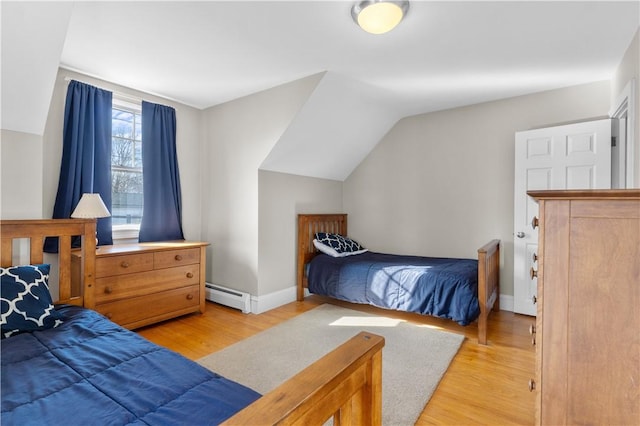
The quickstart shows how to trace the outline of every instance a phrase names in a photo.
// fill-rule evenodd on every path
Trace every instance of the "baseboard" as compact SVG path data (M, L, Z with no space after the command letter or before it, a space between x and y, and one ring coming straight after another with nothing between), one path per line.
M257 314L265 312L296 300L296 294L297 290L296 286L291 286L291 287L261 296L251 296L251 312Z
M514 297L511 295L506 295L500 294L499 299L500 297L500 310L509 311L513 312L514 310Z
M261 296L251 296L251 312L258 314L278 307L296 300L297 296L297 288L293 286L276 292ZM506 311L514 312L514 297L511 295L500 294L500 309ZM305 287L305 297L311 295Z

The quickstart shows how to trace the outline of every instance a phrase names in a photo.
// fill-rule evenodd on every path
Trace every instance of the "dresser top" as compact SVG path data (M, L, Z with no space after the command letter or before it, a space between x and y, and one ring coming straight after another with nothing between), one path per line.
M204 247L209 245L209 242L193 241L177 240L175 241L166 241L139 243L135 243L111 245L98 246L96 250L96 256L100 257L105 256L136 253L147 252L152 252ZM73 250L73 256L81 256L80 250Z
M540 190L528 191L527 194L537 200L544 199L626 199L640 199L640 189L603 189L601 190Z

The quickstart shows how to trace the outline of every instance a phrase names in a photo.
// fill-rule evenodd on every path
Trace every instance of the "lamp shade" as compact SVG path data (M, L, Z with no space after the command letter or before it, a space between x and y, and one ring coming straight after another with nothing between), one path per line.
M110 213L104 203L99 194L95 193L84 193L75 209L71 215L72 218L98 218L109 217Z
M402 1L380 0L364 0L356 3L351 10L352 17L357 24L365 31L373 34L382 34L390 31L397 26L406 14L409 8L409 0Z

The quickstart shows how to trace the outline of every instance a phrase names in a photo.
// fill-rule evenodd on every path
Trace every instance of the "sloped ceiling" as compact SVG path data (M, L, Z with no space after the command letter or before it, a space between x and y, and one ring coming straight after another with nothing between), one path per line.
M382 90L334 73L329 72L324 74L313 93L262 164L260 169L344 181L354 169L388 131L404 114L403 109L394 100L392 94Z
M2 129L42 134L58 66L203 109L314 74L325 73L314 93L264 162L264 169L341 180L352 170L400 117L595 81L610 79L640 24L640 2L578 1L562 2L412 1L407 17L396 30L379 37L365 33L352 22L349 11L353 1L238 1L169 1L113 2L109 1L45 2L2 1ZM330 166L300 161L307 154L330 159Z
M73 7L72 2L61 3L1 2L0 9L2 30L1 43L1 111L0 128L38 135L43 134L57 72Z

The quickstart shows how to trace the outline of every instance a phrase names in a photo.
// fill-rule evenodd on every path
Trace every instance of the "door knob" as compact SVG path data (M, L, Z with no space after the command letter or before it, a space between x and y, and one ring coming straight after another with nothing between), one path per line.
M517 232L516 236L519 238L523 238L525 237L525 233L521 231L519 232Z

